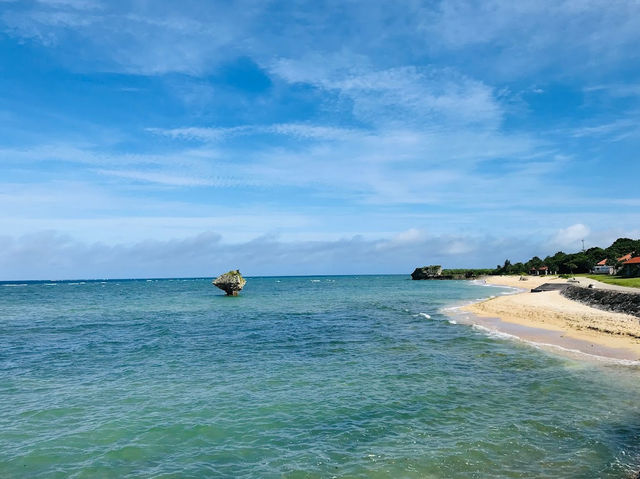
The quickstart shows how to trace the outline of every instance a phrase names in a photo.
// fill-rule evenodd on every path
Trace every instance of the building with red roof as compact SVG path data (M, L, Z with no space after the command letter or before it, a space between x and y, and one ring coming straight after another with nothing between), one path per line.
M636 257L632 257L626 260L623 264L621 270L621 274L624 276L633 277L640 276L640 256Z
M530 274L533 275L547 275L552 274L547 266L542 266L538 268L533 267L532 269L531 267Z
M618 272L615 267L611 265L607 265L608 259L604 259L599 262L593 267L592 272L594 274L606 274L613 275ZM630 260L634 256L630 253L616 259L617 261L624 264L625 262Z

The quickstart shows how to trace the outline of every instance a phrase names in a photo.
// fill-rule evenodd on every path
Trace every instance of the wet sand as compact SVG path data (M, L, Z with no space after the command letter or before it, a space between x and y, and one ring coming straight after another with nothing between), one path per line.
M516 336L524 340L563 348L593 355L625 360L640 360L640 318L624 314L603 311L563 297L556 291L529 293L530 289L547 282L566 282L566 280L554 277L529 277L527 281L521 281L518 276L486 277L486 283L498 286L508 286L525 290L516 294L499 296L460 308L458 321L468 322L488 329Z

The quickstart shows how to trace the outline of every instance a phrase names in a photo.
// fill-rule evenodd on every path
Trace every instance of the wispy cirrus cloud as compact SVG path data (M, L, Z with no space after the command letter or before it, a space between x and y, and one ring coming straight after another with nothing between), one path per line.
M379 63L402 65L424 64L419 60L426 52L437 61L448 55L448 63L462 69L469 67L476 71L482 67L492 76L504 78L521 78L542 73L560 78L567 75L557 68L571 64L573 75L603 74L602 65L613 68L625 59L637 58L640 6L633 0L575 2L522 0L518 2L457 0L427 4L399 2L389 2L379 5L368 2L351 2L339 5L331 2L304 2L281 8L268 2L245 0L230 5L183 2L179 5L169 1L128 3L81 0L53 0L40 2L14 2L2 18L5 30L16 36L35 39L49 45L70 41L82 41L92 47L91 55L103 58L110 69L148 74L175 72L203 75L230 54L254 57L261 64L268 64L278 57L298 58L315 51L322 57L340 49L371 59L386 47L393 51L393 59L381 54ZM95 63L89 56L76 59ZM383 65L372 65L375 71Z
M613 142L618 142L628 138L640 135L640 126L636 118L625 118L601 124L589 126L585 126L575 129L571 132L571 136L578 138L599 138L597 139Z
M216 142L229 137L259 135L282 135L296 138L311 139L340 140L366 134L365 130L359 130L351 128L342 128L329 126L298 123L284 123L268 125L244 125L233 127L194 127L164 128L147 128L147 131L155 134L162 135L175 139L195 140L205 142Z
M102 175L113 176L127 179L172 186L188 187L207 186L216 186L220 185L229 186L231 182L229 180L213 179L209 179L191 176L185 176L176 172L172 174L168 172L159 172L139 170L107 170L101 169L96 172Z
M306 83L329 91L333 91L351 101L354 116L370 123L381 124L397 122L408 123L435 123L444 121L450 124L477 124L494 127L499 125L502 117L502 109L491 88L481 82L466 77L450 69L403 67L380 70L371 69L365 66L356 66L341 55L334 59L311 56L302 60L280 59L270 66L270 71L290 83Z

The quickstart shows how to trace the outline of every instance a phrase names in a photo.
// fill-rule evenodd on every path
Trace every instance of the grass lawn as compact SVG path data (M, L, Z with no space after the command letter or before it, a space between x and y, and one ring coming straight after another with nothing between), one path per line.
M577 276L581 276L596 280L604 283L613 284L621 286L640 288L640 277L628 278L621 277L617 276L603 275L596 275L582 274Z

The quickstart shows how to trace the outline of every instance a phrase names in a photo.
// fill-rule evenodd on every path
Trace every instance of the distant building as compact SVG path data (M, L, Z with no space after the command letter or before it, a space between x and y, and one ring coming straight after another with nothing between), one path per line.
M617 269L611 265L607 265L608 259L604 259L596 264L592 270L592 274L605 274L614 275L618 273ZM616 259L618 262L623 263L628 260L632 259L632 254L630 253Z
M545 275L552 274L547 266L542 266L538 268L533 267L528 274L540 276L541 275Z
M621 274L624 276L633 277L640 276L640 257L632 257L624 262L621 268Z
M596 264L592 270L593 275L594 274L606 274L611 275L615 274L615 268L606 264L608 260L604 259Z

